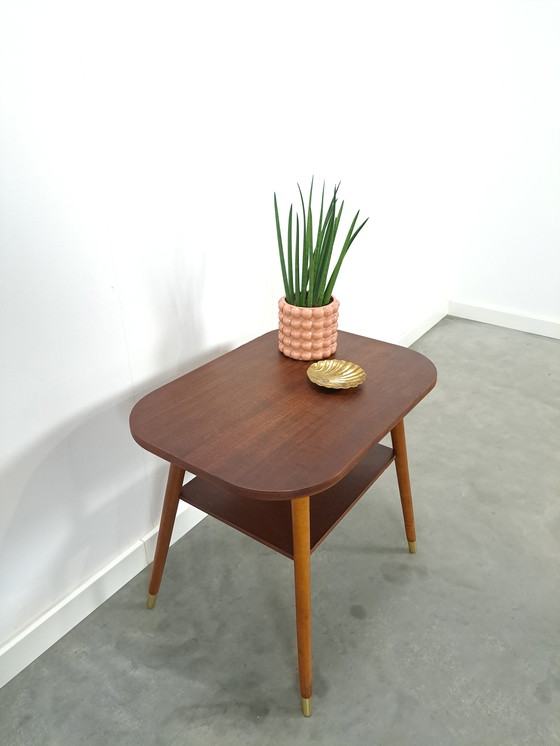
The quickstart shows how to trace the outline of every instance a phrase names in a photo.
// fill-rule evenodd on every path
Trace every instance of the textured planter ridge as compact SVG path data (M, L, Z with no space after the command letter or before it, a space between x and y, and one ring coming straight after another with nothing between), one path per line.
M279 330L278 339L280 352L293 359L309 361L325 359L335 353L337 345L338 315L339 301L333 297L330 304L320 307L309 308L290 305L283 296L279 301Z

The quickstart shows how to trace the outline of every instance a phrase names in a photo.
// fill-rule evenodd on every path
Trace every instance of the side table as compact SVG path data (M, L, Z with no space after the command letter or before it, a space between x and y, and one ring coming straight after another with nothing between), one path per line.
M336 358L354 361L364 369L368 378L360 387L344 390L323 389L310 382L306 374L308 364L284 357L277 349L277 331L270 332L163 386L138 401L130 415L131 434L142 447L168 461L170 466L148 596L148 607L153 608L159 590L179 500L183 500L293 560L295 584L297 643L301 700L304 715L311 715L312 692L310 555L389 465L395 462L409 552L416 552L416 540L403 419L436 384L436 369L429 360L414 350L339 331ZM378 444L390 432L392 448ZM185 470L197 476L183 486Z

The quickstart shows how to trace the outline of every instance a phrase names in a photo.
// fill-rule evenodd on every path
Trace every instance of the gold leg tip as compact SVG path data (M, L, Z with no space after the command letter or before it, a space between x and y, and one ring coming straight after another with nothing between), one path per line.
M147 601L147 607L148 609L152 609L155 607L157 595L148 594Z
M416 552L416 541L409 541L408 544L410 553L415 554Z
M302 698L301 701L303 715L307 717L311 716L312 712L312 699L311 697L309 698Z

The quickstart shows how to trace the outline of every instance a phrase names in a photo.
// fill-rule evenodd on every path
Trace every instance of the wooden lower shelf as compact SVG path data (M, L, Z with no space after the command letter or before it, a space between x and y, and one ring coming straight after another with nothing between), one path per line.
M291 519L291 500L274 501L253 499L239 496L225 488L197 477L182 487L181 499L293 560L292 524ZM394 459L393 449L376 444L343 479L332 487L311 497L310 502L311 537L311 552L316 548Z

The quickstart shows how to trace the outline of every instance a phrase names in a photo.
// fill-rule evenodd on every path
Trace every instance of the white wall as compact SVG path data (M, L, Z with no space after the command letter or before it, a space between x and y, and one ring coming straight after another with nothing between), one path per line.
M271 213L271 189L259 193L260 172L244 171L244 152L251 143L235 125L225 127L218 64L203 79L202 40L194 49L185 36L209 36L210 13L203 35L186 13L161 12L154 18L151 4L115 3L89 6L40 2L4 6L0 32L3 119L1 179L2 200L0 296L2 327L2 480L0 565L3 611L0 617L0 642L9 639L145 534L157 522L164 478L162 466L131 441L127 418L135 398L164 381L273 326L270 250L253 227L252 210ZM238 306L238 323L230 311Z
M457 303L499 310L510 314L560 322L560 3L556 2L475 3L476 13L464 11L456 19L461 22L462 33L456 37L450 74L454 77L449 104L454 111L456 146L451 156L455 173L451 183L457 203L457 222L455 231L457 260L449 291L451 298Z
M340 179L348 213L359 208L372 218L351 250L337 286L343 328L393 341L407 340L445 313L450 292L478 302L514 303L520 310L560 316L545 291L558 267L558 226L553 209L558 196L558 140L550 120L557 110L550 89L558 71L557 3L538 2L293 2L99 2L94 4L25 1L0 4L0 96L2 137L0 154L1 454L0 548L1 646L130 547L158 522L165 468L131 441L127 419L134 400L155 386L274 326L276 298L281 294L271 202L276 189L284 215L298 179L306 189L311 174L332 184ZM509 254L513 235L522 273L529 252L538 252L539 262L526 274L522 304L517 273L497 271ZM523 122L508 130L518 77L527 97ZM534 189L513 177L525 167ZM486 271L491 252L496 257L496 272Z

